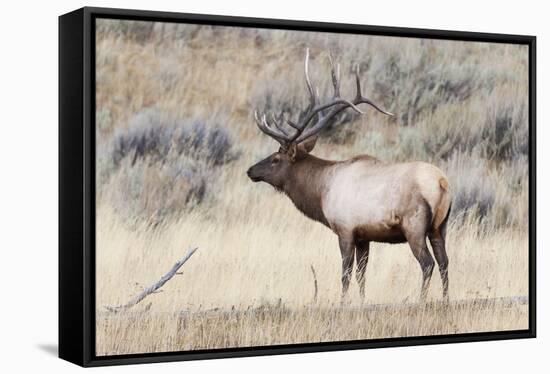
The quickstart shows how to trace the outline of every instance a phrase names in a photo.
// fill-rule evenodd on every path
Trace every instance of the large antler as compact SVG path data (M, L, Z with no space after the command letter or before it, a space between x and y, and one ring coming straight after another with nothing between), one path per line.
M331 55L329 57L331 68L331 75L334 93L332 98L327 104L320 104L319 95L312 85L309 75L309 49L306 49L305 64L304 68L305 72L305 79L310 98L308 108L301 114L299 124L283 117L282 113L278 121L272 114L270 121L265 114L260 117L257 112L254 113L256 122L261 131L278 141L284 149L288 149L292 144L298 144L315 135L321 131L329 122L333 117L345 109L350 108L363 115L363 112L356 106L363 103L368 104L377 110L387 115L393 116L393 114L382 109L361 94L361 89L360 78L357 68L355 73L356 79L356 95L354 99L350 101L340 97L340 66L338 63L335 68ZM283 119L291 129L284 129ZM314 124L308 128L308 125L315 120Z

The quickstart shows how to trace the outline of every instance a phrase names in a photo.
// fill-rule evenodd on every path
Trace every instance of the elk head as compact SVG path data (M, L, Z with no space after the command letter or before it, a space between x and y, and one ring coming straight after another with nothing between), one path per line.
M364 113L356 106L360 104L368 104L382 113L392 116L392 114L380 108L367 98L362 95L358 68L355 72L356 84L356 95L351 101L340 97L340 64L335 66L332 59L329 55L333 88L333 97L326 103L320 103L318 90L314 89L310 79L308 70L309 54L309 49L306 49L305 64L304 63L306 85L309 93L309 106L298 115L299 120L295 122L285 117L283 112L276 119L272 112L268 115L259 113L255 111L254 115L257 126L265 134L277 141L280 145L279 150L251 167L246 173L253 182L265 181L277 189L282 189L291 169L297 164L304 160L314 147L317 139L317 135L337 114L349 108L360 114Z

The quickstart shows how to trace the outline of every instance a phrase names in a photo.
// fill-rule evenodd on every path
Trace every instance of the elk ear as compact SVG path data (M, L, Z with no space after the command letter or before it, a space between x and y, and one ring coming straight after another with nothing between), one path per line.
M300 150L306 153L310 153L314 148L318 138L317 136L313 136L313 137L307 139L303 142L299 144L299 146Z
M292 162L296 161L299 151L298 146L297 146L294 144L292 144L286 152Z

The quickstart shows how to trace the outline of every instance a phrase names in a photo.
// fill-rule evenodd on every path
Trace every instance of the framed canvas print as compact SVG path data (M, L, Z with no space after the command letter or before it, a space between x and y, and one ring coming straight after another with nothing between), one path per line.
M68 361L89 366L535 337L535 37L526 36L430 30L96 8L82 8L59 18L59 220L59 355Z

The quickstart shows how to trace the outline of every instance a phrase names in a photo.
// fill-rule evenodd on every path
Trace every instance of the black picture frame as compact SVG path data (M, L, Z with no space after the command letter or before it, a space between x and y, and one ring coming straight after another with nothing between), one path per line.
M358 25L270 19L205 15L150 11L85 7L59 17L59 357L82 366L96 366L281 354L452 343L527 338L534 338L536 334L536 150L536 37L530 36ZM108 18L268 28L440 39L528 45L529 51L529 329L525 330L381 339L346 342L317 343L177 352L134 354L114 356L96 356L94 352L95 340L95 236L95 118L95 21L97 17Z

